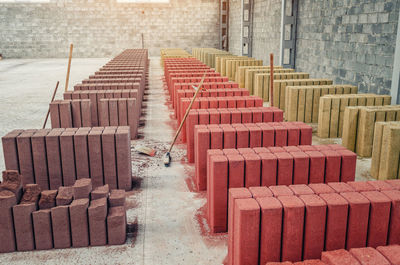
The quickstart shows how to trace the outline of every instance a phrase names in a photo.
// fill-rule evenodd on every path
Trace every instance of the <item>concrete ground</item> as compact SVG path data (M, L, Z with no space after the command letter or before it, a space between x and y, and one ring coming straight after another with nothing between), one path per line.
M194 166L185 161L185 145L178 143L172 153L173 162L169 168L164 167L162 157L168 148L177 127L176 120L172 120L172 111L168 101L167 92L163 89L162 74L159 58L151 58L149 90L145 91L145 96L142 117L142 125L139 130L139 139L132 141L132 163L135 186L127 198L128 232L128 241L122 246L96 247L43 251L23 252L0 254L0 264L152 264L221 264L227 253L227 234L210 235L204 213L205 193L198 193L193 191L194 184L192 180L194 173ZM23 128L38 128L42 126L54 86L57 80L62 81L57 98L61 98L64 87L66 68L66 60L58 59L44 59L42 60L8 60L0 61L0 103L3 108L0 114L0 135L2 136L12 129ZM108 59L73 59L70 87L88 76L108 61ZM370 159L358 159L357 170L357 181L369 178ZM149 146L157 151L156 156L152 158L139 154L133 149L138 146ZM340 139L323 140L313 136L313 144L332 143L340 143ZM4 168L3 156L0 156L0 169Z

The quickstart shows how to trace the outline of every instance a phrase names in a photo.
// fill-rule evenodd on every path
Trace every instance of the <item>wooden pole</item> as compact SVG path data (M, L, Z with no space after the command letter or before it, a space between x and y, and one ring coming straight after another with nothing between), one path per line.
M73 48L73 44L71 42L70 47L69 58L67 72L65 87L65 91L68 91L69 77L70 73L71 63Z
M273 90L274 88L273 89L274 75L274 65L273 60L274 56L272 52L270 55L270 106L273 106Z
M53 102L56 95L59 84L59 82L58 80L52 96L51 101L52 102ZM43 129L45 129L47 122L50 112L50 105L44 122Z
M196 91L187 109L185 114L177 131L169 149L168 152L171 152L172 149L181 130L191 109L192 106L198 94L204 88L202 87L205 77L206 77L206 73L204 73L204 74L199 85L198 86Z
M142 47L143 50L144 48L144 35L145 34L141 33Z

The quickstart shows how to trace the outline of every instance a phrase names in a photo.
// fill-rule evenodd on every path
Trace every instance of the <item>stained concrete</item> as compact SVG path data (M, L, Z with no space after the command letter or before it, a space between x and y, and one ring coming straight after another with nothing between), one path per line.
M25 265L28 260L30 264L187 264L221 264L227 253L227 234L210 235L204 214L205 192L199 193L193 192L193 182L194 166L186 163L185 154L185 145L179 142L173 150L171 167L165 168L161 159L168 148L177 127L176 121L171 118L173 113L167 99L168 95L163 86L162 78L163 74L160 65L159 58L151 58L149 88L145 93L141 126L139 130L139 139L132 141L132 163L135 188L127 196L128 240L123 246L117 246L25 252L18 252L0 255L0 264L20 264ZM12 61L0 61L0 103L6 106L0 114L0 123L1 135L14 128L37 128L41 126L46 112L51 93L50 89L57 79L63 80L65 73L65 60L14 60ZM107 61L107 59L83 59L74 61L71 79L71 85L84 79ZM370 166L370 159L359 160L357 167L357 180L365 180ZM140 145L154 148L157 152L154 158L139 154L133 149ZM320 139L314 135L313 144L340 143L340 139ZM29 102L26 106L20 102Z

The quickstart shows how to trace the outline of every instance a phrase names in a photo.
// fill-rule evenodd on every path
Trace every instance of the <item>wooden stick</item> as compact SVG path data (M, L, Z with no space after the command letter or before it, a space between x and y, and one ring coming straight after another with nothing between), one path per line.
M273 90L274 74L274 69L273 58L274 56L272 52L270 55L270 106L273 106Z
M144 35L145 34L141 33L142 47L143 50L144 48Z
M73 44L71 42L70 47L69 58L67 72L65 87L65 91L68 91L69 77L70 73L71 63L73 48Z
M206 74L205 72L204 74L198 87L197 88L197 92L196 90L195 94L192 99L190 105L189 105L178 129L176 133L172 143L168 151L169 152L171 152L172 149L180 132L187 117L196 98L198 93L204 88L202 87Z
M59 82L58 80L52 96L51 102L53 102L56 95L59 84ZM47 122L50 112L50 105L44 122L43 129L45 129Z

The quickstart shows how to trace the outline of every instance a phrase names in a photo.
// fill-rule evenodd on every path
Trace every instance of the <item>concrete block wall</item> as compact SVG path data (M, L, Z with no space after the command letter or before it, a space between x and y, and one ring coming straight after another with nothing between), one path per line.
M74 43L74 57L112 57L127 48L141 48L141 34L144 33L144 46L149 49L150 56L158 56L160 48L175 47L183 48L189 51L193 47L218 47L219 35L219 0L172 0L168 3L141 4L137 3L121 3L116 0L52 0L48 3L16 2L0 3L0 52L6 58L27 58L68 57L69 43Z
M236 55L242 55L242 1L244 0L230 0L229 3L229 52Z
M332 78L335 83L344 83L358 85L360 92L365 92L383 94L390 94L398 19L400 3L398 0L363 0L331 1L303 0L299 2L297 33L297 39L296 70L308 72L313 76Z
M296 55L296 71L311 73L309 76L333 79L336 84L350 84L359 86L359 91L365 93L389 94L390 93L400 2L396 0L345 0L335 1L301 0L298 9ZM253 39L253 57L264 60L264 64L269 64L269 53L273 52L276 59L274 63L278 65L280 41L281 0L254 0ZM240 32L237 28L240 24L241 0L230 0L230 51L237 55L241 45Z
M253 52L252 57L263 60L265 66L270 64L269 55L270 53L274 53L274 64L279 66L281 23L281 0L254 0L253 32Z

